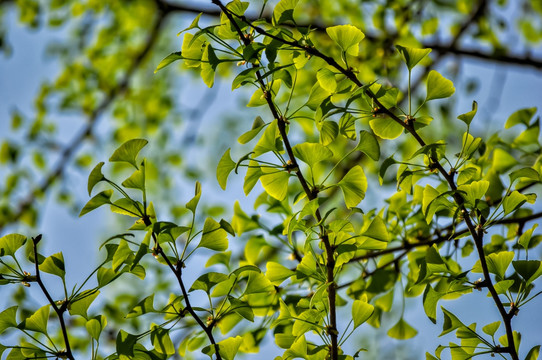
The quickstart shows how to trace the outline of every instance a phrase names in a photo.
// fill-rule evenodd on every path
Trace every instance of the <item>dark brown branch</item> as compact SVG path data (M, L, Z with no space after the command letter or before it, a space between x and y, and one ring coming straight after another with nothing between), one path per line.
M60 356L64 356L69 359L74 360L74 357L71 350L66 324L64 320L63 314L67 309L67 305L66 301L62 303L60 309L52 298L44 284L41 278L39 267L37 245L41 239L41 234L36 237L32 238L34 259L36 275L36 281L45 296L57 315L60 324L63 337L65 345L65 350L62 351L62 354L54 354L60 357Z
M181 261L174 266L158 242L156 234L152 231L152 237L155 245L154 248L155 253L161 256L175 276L180 287L186 305L185 307L188 312L205 333L211 343L215 349L215 352L217 360L222 360L219 350L219 346L216 342L212 333L212 324L208 326L203 322L193 308L190 302L188 293L186 290L182 276L182 269L184 265ZM150 219L146 216L142 218L146 226L150 226L152 224Z

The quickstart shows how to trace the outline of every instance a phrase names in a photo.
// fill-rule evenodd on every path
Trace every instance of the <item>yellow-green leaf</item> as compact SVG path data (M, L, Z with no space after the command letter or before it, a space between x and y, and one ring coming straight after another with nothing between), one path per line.
M449 97L453 95L455 91L452 81L445 78L439 73L435 70L431 70L428 76L427 83L427 92L426 101L436 99L445 98Z
M359 44L365 37L364 33L356 27L352 25L339 25L335 26L326 28L326 32L330 37L342 50L348 54L353 56L357 56L359 52Z
M355 207L364 199L368 184L365 174L361 166L357 165L348 171L348 172L343 178L337 185L341 188L346 206L349 208Z

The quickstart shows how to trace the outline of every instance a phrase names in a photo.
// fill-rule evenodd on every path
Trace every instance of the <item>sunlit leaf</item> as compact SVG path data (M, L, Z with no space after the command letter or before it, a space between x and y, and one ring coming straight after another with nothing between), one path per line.
M477 102L475 101L473 101L472 108L473 109L469 112L459 115L457 118L462 121L468 126L469 126L477 112L478 106Z
M286 22L290 21L295 23L293 16L294 10L299 0L280 0L273 10L273 25L279 25Z
M147 145L148 141L144 139L131 139L122 144L119 148L118 147L108 161L113 162L126 162L138 169L137 162L137 157L140 151L143 147Z
M427 92L426 101L437 99L445 98L449 97L453 95L455 91L452 81L445 78L439 73L435 70L431 70L428 76L427 83Z
M286 170L278 169L262 168L263 175L260 178L261 183L266 192L271 196L276 199L280 201L284 200L288 193L288 183L290 175Z
M322 161L328 160L333 157L333 153L328 148L324 146L319 143L302 143L294 146L292 149L295 157L309 165L312 168L316 164Z
M401 55L410 72L419 62L431 52L431 49L424 49L405 47L400 45L396 45L397 49Z
M95 185L101 181L105 179L105 178L101 170L104 164L104 162L99 162L93 169L89 175L88 182L88 188L87 186L89 197L91 194L91 192Z
M93 302L100 293L99 291L95 290L85 290L78 295L75 299L71 301L68 308L70 315L79 315L88 320L88 315L87 313L88 309Z
M337 80L336 82L335 74L330 70L326 68L322 68L316 73L318 82L323 89L331 93L334 93L337 88Z
M171 64L172 63L178 60L183 59L182 53L180 52L174 52L169 55L162 60L160 62L154 71L154 73L155 73Z
M403 340L409 339L415 337L418 333L416 329L411 326L402 318L393 327L388 330L387 334L391 337L396 339Z
M531 108L527 108L521 109L513 113L507 120L505 124L505 128L507 129L512 127L518 124L525 124L523 125L529 126L529 122L530 122L534 114L535 114L537 110L536 106Z
M354 324L354 328L356 328L365 322L370 318L374 311L374 306L362 300L355 300L352 305L352 317Z
M22 330L38 332L45 334L47 334L47 326L49 317L50 309L50 305L45 305L36 311L31 315L20 323L17 327Z
M58 276L64 279L65 273L65 267L64 258L62 252L59 252L48 257L39 265L39 269L44 272Z
M365 174L361 166L357 165L348 171L348 172L337 185L341 188L346 206L349 208L355 207L364 199L368 184Z
M216 176L219 184L223 190L226 190L227 180L230 173L235 169L236 163L231 159L230 152L231 149L228 148L220 160L218 164L217 169Z
M405 128L401 124L390 118L386 117L387 118L379 118L371 120L369 124L374 133L378 136L384 139L394 139L400 136Z
M216 221L211 218L206 218L203 229L202 237L198 247L204 247L216 251L223 251L227 250L228 246L227 232Z
M10 234L4 236L0 238L0 257L5 256L13 256L17 250L23 246L26 243L27 237L23 235L14 233Z
M353 56L357 56L359 52L359 44L365 37L362 31L356 27L352 25L339 25L335 26L326 28L326 31L329 36L342 50L348 54Z
M79 217L80 217L86 214L103 205L107 204L111 204L111 200L110 200L113 193L113 190L104 190L96 195L88 201L86 205L84 206L79 215Z

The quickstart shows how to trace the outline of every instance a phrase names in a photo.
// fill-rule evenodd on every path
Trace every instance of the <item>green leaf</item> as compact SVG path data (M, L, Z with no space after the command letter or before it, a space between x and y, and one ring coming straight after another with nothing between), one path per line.
M435 70L431 70L428 76L427 83L427 95L425 101L436 99L446 98L452 96L455 91L452 81L445 78L439 73Z
M125 198L121 198L111 203L110 207L112 212L120 214L138 218L142 217L141 208L142 210L143 206L140 202L134 201L130 199Z
M340 118L339 123L339 133L343 135L349 139L354 140L356 139L356 132L355 125L356 119L352 114L348 113L344 113L344 115Z
M331 150L324 146L319 143L302 143L294 146L292 149L295 157L309 165L312 168L316 164L322 161L328 160L332 158L333 154Z
M261 183L266 192L271 196L279 201L281 201L285 199L288 193L288 183L290 175L287 171L281 169L267 168L262 168L263 175L260 178Z
M208 43L202 55L201 70L200 75L204 83L210 88L214 85L215 72L218 65L221 61L217 57L212 46Z
M455 330L462 327L466 327L455 315L441 306L441 308L444 314L444 318L443 329L442 333L438 336L442 336Z
M523 232L518 240L518 244L522 246L525 250L529 249L530 242L534 231L538 226L539 225L535 223L531 229L527 229L529 230Z
M422 49L416 48L404 47L400 45L396 45L397 49L402 56L403 59L409 70L410 71L424 58L431 52L431 49Z
M393 165L398 163L393 157L393 155L386 159L385 159L380 167L379 172L379 179L380 185L382 185L384 180L385 173L386 173L388 168Z
M214 272L210 272L200 276L192 285L188 292L196 290L202 290L209 294L211 289L218 284L224 281L228 280L229 277L225 274Z
M509 174L511 184L516 180L521 178L531 180L537 182L541 181L540 180L540 176L538 172L532 168L528 167L524 167L526 168L519 169L514 171Z
M477 102L475 101L473 101L472 108L473 109L469 112L459 115L457 118L462 121L468 126L469 126L477 112L478 106Z
M510 252L504 251L497 253L493 253L487 256L486 257L487 264L489 272L494 274L500 279L504 279L505 273L510 264L514 258L514 252L508 251Z
M151 326L151 331L150 335L151 341L154 347L154 350L160 354L162 354L170 356L176 353L175 347L169 335L169 330L153 324Z
M292 330L292 334L295 336L299 336L304 334L312 330L318 329L318 325L322 318L321 313L317 310L311 309L306 311L305 311L298 316L293 325Z
M523 205L528 200L526 196L522 194L517 191L514 191L507 196L506 196L503 202L503 208L506 216L507 215L511 213Z
M260 116L257 116L253 122L252 129L246 132L238 138L238 142L241 144L245 144L247 143L255 137L266 125L266 124Z
M92 303L100 293L99 291L95 290L85 290L78 295L75 299L70 302L68 308L70 315L79 315L88 320L88 315L87 313L88 309Z
M237 353L240 347L243 342L243 339L240 335L235 337L231 337L221 341L218 344L219 348L219 352L221 356L224 360L234 360L235 356ZM215 352L215 347L210 345L206 347L201 351L211 357Z
M61 251L48 257L39 265L39 269L44 272L58 276L64 279L65 275L65 265L63 255Z
M245 176L244 181L243 188L245 195L248 195L254 187L257 182L263 174L259 165L256 161L252 160L249 163L249 167L247 168L247 172Z
M154 294L151 294L142 300L135 306L134 306L126 316L126 318L131 318L140 316L149 313L153 313L157 311L154 308Z
M89 175L88 182L88 193L90 197L91 193L91 192L95 185L101 181L105 179L105 177L102 172L101 170L104 164L104 162L99 162L94 168Z
M8 328L13 328L17 327L16 317L18 306L12 306L0 312L0 333L4 333Z
M113 162L126 162L138 169L136 159L140 151L143 147L147 145L148 141L144 139L131 139L122 144L119 148L118 147L108 161Z
M22 330L39 332L47 335L47 326L50 310L50 305L45 305L36 311L30 316L21 322L17 327Z
M496 332L499 328L501 324L501 321L497 321L486 325L482 328L483 332L492 337L493 337Z
M390 237L385 223L381 216L376 216L372 221L366 231L364 231L362 235L366 237L369 237L378 241L386 242L390 242Z
M294 22L293 16L294 10L299 0L281 0L275 7L273 11L273 18L272 16L273 25L279 25L288 21Z
M490 182L485 180L479 181L474 181L467 185L460 185L458 188L459 191L464 191L466 194L466 201L467 205L471 207L475 207L477 201L481 199L486 193L490 186Z
M106 317L102 315L98 315L88 320L85 326L89 335L95 339L95 340L99 340L100 334L107 324L107 322Z
M236 163L231 159L230 152L231 148L228 148L221 158L218 164L216 174L218 182L222 189L226 191L227 180L230 173L235 169Z
M131 188L140 190L145 193L145 161L142 161L140 169L136 170L130 177L123 181L121 185L126 188Z
M368 184L365 174L361 166L357 165L348 171L348 172L337 185L341 188L346 206L349 208L355 207L364 199Z
M411 326L401 317L398 323L395 324L387 333L390 337L395 339L404 340L409 339L415 337L418 333L416 329Z
M517 273L524 279L525 279L527 283L531 283L542 274L542 262L538 260L519 260L517 261L513 261L512 264Z
M120 330L117 336L116 343L116 348L118 355L122 356L123 355L129 357L127 358L132 358L134 355L134 346L136 345L138 338L136 335L129 334L123 330Z
M493 154L493 159L492 166L494 170L498 173L505 173L519 162L512 156L509 152L505 150L500 148L496 148Z
M378 141L374 135L368 131L362 130L359 135L359 142L356 147L355 150L363 152L373 160L378 161L380 157L380 147Z
M384 118L380 118L374 119L369 122L371 128L376 135L384 139L395 139L401 135L404 129L402 125L394 120L388 117Z
M227 250L228 246L227 232L221 228L220 224L211 218L206 218L203 229L202 237L198 247L204 247L212 250L219 251L223 251Z
M512 127L518 124L523 124L527 126L528 127L531 120L534 114L535 114L537 110L536 106L531 108L527 108L521 109L513 113L507 120L505 124L505 128L507 129Z
M319 126L320 135L319 140L322 145L326 146L332 143L336 138L339 132L339 127L337 123L333 121L323 121Z
M337 88L337 82L335 77L335 73L334 73L330 70L326 68L322 68L316 74L319 85L325 90L331 93L334 93Z
M274 286L270 281L264 274L252 271L249 274L246 288L244 294L250 294L269 293L270 291L274 291Z
M424 310L429 319L436 325L436 308L439 300L443 295L437 292L433 289L429 283L426 286L423 296L423 304Z
M252 322L254 321L254 313L250 305L246 302L235 298L231 296L228 296L228 299L231 305L230 311L232 310L236 313L244 318L249 321Z
M249 107L255 107L262 106L267 104L267 101L264 95L262 88L258 88L253 94L251 98L246 106ZM271 90L266 90L271 92L270 93L271 99L275 99L274 98L279 91L280 89L281 84L281 80L277 79L272 82L271 86Z
M4 236L0 238L0 257L5 256L14 256L15 252L20 248L26 243L27 237L23 235L14 233L10 234Z
M278 128L278 124L277 120L275 120L269 124L258 142L254 148L254 157L257 157L267 152L274 151L282 151L282 144L280 140L280 132Z
M186 203L185 207L193 213L195 214L197 206L199 202L201 195L201 185L199 181L196 181L195 186L195 195L190 201Z
M169 55L162 60L161 61L158 65L154 71L154 73L155 73L171 64L172 63L176 61L184 58L181 52L174 52Z
M119 269L125 262L129 257L134 256L134 251L132 251L128 244L129 243L125 240L121 240L113 256L112 263L112 268L115 272L119 270Z
M184 63L187 67L194 68L200 68L201 60L206 43L202 36L196 37L189 33L185 33L183 40L181 49L181 53L176 53L184 59Z
M275 286L279 286L282 282L294 275L295 275L295 272L287 268L281 264L273 261L269 261L266 266L267 270L265 275Z
M352 307L352 317L354 324L354 328L358 327L365 322L371 317L374 312L374 306L362 300L354 300Z
M359 44L365 37L364 33L356 27L352 25L339 25L335 26L326 28L326 31L330 38L346 53L353 56L358 56L359 50Z
M540 349L541 345L537 345L530 349L530 350L525 359L526 360L537 360L539 356L540 352Z
M188 27L182 30L178 33L177 32L177 36L181 35L182 33L190 30L195 28L199 28L199 21L203 13L201 11L196 17Z
M101 206L107 204L111 204L111 200L110 199L113 193L113 190L104 190L96 195L88 201L86 205L84 206L79 215L79 218L87 213L88 213Z

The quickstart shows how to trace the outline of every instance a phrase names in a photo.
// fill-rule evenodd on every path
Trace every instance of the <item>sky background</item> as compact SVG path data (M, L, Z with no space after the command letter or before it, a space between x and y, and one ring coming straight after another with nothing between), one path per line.
M465 60L453 65L453 60L447 60L438 68L443 69L451 65L461 66L462 81L475 79L479 89L472 95L465 97L456 92L458 114L470 111L473 99L479 103L479 111L473 126L475 135L485 138L497 129L502 129L505 121L511 113L521 108L542 105L542 71L523 67L495 65L479 60ZM33 114L33 99L43 79L54 79L60 70L59 65L44 58L46 44L53 39L63 41L67 36L62 29L55 31L44 30L32 31L17 25L16 16L8 16L7 28L14 53L9 57L0 56L0 139L13 135L9 132L11 111L16 108L26 115ZM44 215L38 227L40 233L44 233L44 252L48 254L62 250L65 256L69 282L79 282L97 263L97 245L110 235L104 227L113 215L105 208L91 213L81 218L74 217L66 208L57 204L53 197L49 197L43 210ZM405 318L418 329L419 334L413 341L403 342L396 341L370 329L366 330L367 337L362 346L371 347L371 336L385 348L387 344L406 346L410 352L432 352L438 344L447 342L434 336L441 332L442 316L439 312L439 325L433 325L424 314L420 298L407 299L407 314ZM495 308L481 309L476 305L485 299L485 292L476 292L459 300L438 303L453 311L455 310L468 325L471 319L481 324L495 321L499 318ZM529 303L514 321L514 328L523 331L528 329L534 332L523 338L522 345L523 355L530 347L542 341L542 321L541 300ZM219 91L218 98L202 119L201 128L212 127L214 119L238 102L237 94L231 93L229 85L225 83L217 89L208 91ZM218 198L232 204L237 199L244 204L252 204L242 196L240 179L231 179L227 194L222 192L214 180L204 183L204 192L210 194L211 201ZM180 88L180 101L188 104L196 102L206 89L201 84L196 92L189 87ZM63 121L61 130L67 141L78 128L68 121ZM81 183L81 194L86 193L86 173L74 174ZM197 165L197 156L185 156L190 161ZM180 41L171 33L172 43ZM456 89L460 89L463 84L455 83ZM542 55L541 48L535 52Z

